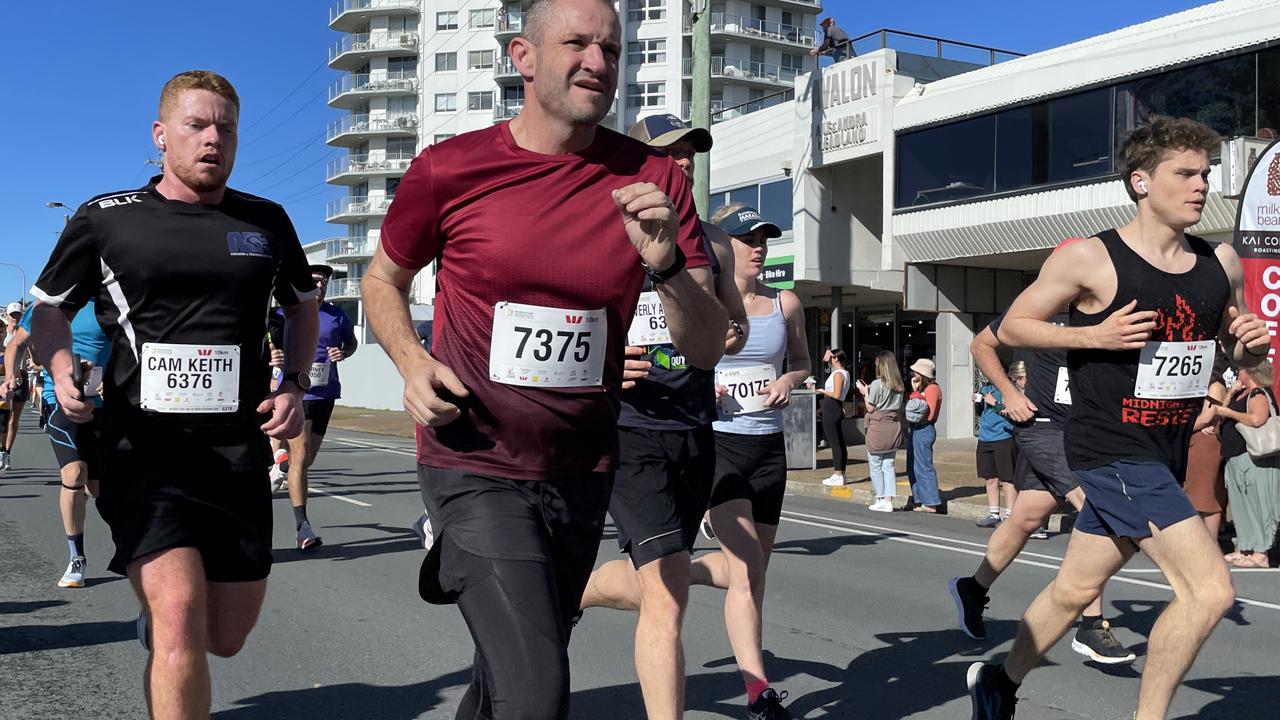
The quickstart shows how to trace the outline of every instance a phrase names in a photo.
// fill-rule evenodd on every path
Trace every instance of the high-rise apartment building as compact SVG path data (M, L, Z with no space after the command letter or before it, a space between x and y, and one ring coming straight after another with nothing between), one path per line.
M328 91L328 105L346 113L328 126L325 143L348 151L326 168L326 182L347 187L347 195L327 204L326 220L346 228L326 244L327 261L347 268L347 277L332 281L328 295L333 301L358 300L360 280L377 243L381 223L409 162L424 146L516 116L524 104L523 82L506 53L507 43L522 30L521 3L484 0L339 0L329 13L329 28L342 34L329 51L328 67L345 73ZM806 0L769 0L759 3L732 0L709 3L711 30L711 95L713 120L727 119L787 100L796 76L811 67L819 3ZM692 45L689 4L681 0L620 0L619 12L623 27L623 46L617 98L604 124L622 132L642 116L665 112L690 118L692 93ZM411 300L426 304L434 294L434 275L429 267L418 277Z

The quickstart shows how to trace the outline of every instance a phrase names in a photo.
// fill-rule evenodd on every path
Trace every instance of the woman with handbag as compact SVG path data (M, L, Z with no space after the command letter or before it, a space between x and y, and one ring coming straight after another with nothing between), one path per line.
M843 406L851 384L849 371L847 369L848 355L840 349L828 350L830 371L823 389L815 391L820 399L819 409L821 416L824 437L832 452L833 462L833 474L822 481L824 486L837 487L846 484L845 471L847 464L847 450L842 423L844 419Z
M1273 381L1272 365L1268 362L1253 368L1240 368L1238 389L1227 406L1215 406L1216 413L1221 419L1220 440L1225 461L1225 482L1235 525L1237 550L1223 557L1233 566L1244 568L1270 568L1268 553L1273 547L1280 518L1280 453L1280 418L1276 418L1275 400L1270 391Z
M896 495L896 482L895 459L897 451L902 444L903 428L900 413L903 404L904 384L894 354L888 350L878 353L875 360L876 378L869 386L859 381L856 387L866 403L866 425L865 438L870 476L876 499L867 509L877 512L893 512L893 500Z

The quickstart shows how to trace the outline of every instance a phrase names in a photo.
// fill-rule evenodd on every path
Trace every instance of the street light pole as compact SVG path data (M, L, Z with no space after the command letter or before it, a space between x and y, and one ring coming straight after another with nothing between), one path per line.
M14 263L6 262L0 262L0 265L11 267L17 269L21 277L21 289L19 295L20 302L27 292L28 286L26 282L25 271L21 266Z
M691 127L711 129L710 100L711 58L710 49L710 31L711 17L709 0L692 0L692 69ZM694 164L694 200L699 216L705 218L710 217L709 199L710 161L708 157Z

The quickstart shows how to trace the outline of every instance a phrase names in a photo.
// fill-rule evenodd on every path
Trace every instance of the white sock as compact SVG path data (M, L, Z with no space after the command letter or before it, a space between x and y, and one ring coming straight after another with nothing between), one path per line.
M1000 516L1000 506L988 506L989 516Z

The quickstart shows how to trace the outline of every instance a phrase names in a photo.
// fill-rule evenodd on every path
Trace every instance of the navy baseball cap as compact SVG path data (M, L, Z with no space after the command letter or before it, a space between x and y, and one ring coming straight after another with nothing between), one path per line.
M779 238L783 232L777 225L763 220L759 212L755 209L748 206L731 213L719 222L719 227L731 236L740 236L747 235L758 229L764 230L765 236L769 238Z
M675 115L669 114L661 114L643 118L633 125L628 134L632 137L653 147L665 148L687 138L691 139L697 152L709 152L713 143L711 134L704 128L691 128Z
M310 273L322 275L327 279L332 278L334 272L334 268L328 265L322 264L314 264L310 265Z

